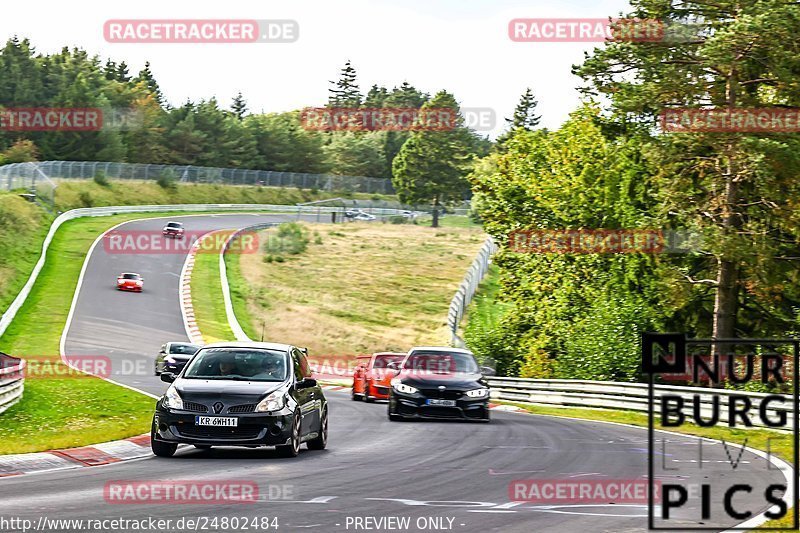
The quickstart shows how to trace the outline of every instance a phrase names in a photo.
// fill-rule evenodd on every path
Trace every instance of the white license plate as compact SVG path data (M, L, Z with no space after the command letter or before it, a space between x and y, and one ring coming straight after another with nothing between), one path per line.
M456 406L456 400L431 399L427 399L427 405L435 406L452 407Z
M219 417L199 416L195 416L195 424L199 426L233 427L238 427L238 419L235 417Z

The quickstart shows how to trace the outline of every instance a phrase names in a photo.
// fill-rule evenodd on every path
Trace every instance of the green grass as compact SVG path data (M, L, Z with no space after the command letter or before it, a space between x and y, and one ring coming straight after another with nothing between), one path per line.
M749 448L765 451L769 448L772 454L791 464L793 460L793 439L791 433L784 433L763 429L742 429L722 427L712 427L708 428L697 426L693 424L686 424L680 427L668 428L671 432L704 437L719 441L724 440L732 444L745 445ZM535 414L558 417L565 417L606 422L613 422L642 427L648 427L648 414L628 411L601 409L549 407L514 402L493 400L498 403L515 406ZM793 524L793 517L796 510L792 509L783 519L766 522L762 527L767 528L790 528Z
M47 233L52 217L37 205L29 202L15 194L7 193L0 193L0 315L9 306L27 280L37 261L41 250L41 246Z
M226 254L225 260L227 275L231 297L232 306L236 317L246 335L252 339L261 339L261 333L260 326L256 324L249 311L248 306L249 287L241 272L240 259L240 255L230 254Z
M33 378L26 380L26 390L22 401L1 415L0 436L0 453L17 453L46 450L64 446L78 446L123 438L147 432L153 412L153 398L96 378ZM60 361L59 341L69 311L81 268L89 248L98 235L120 222L155 216L171 216L179 213L117 215L106 217L76 219L63 224L52 241L45 265L31 293L7 331L0 339L0 351L28 359Z
M223 340L236 340L228 324L223 300L219 266L219 253L210 251L196 254L194 267L192 272L191 283L192 304L194 309L196 321L206 344Z
M223 203L244 204L293 204L346 196L340 191L317 191L288 188L207 184L185 184L177 183L174 188L165 188L152 181L126 180L110 180L108 186L102 186L91 180L60 180L56 191L56 208L63 211L74 208L119 205L143 205ZM395 196L354 193L346 194L348 198L367 200L373 199L384 200L394 200Z
M458 215L447 215L439 218L439 226L445 228L480 228L482 225L473 221L470 217ZM430 227L432 223L432 218L430 215L426 215L418 221L418 225Z

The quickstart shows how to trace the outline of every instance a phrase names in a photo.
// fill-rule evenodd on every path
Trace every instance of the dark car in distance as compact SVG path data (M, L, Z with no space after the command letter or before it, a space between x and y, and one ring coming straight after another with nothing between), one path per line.
M223 342L204 346L194 356L179 375L163 372L160 379L173 384L157 402L151 430L151 445L154 455L170 458L181 443L190 444L202 449L218 446L238 446L253 447L274 446L282 457L298 456L301 443L305 442L309 449L320 450L326 448L328 431L328 405L321 388L311 376L306 351L291 345L257 342Z
M447 347L416 347L411 349L401 363L391 365L398 369L398 373L391 381L391 389L389 395L388 416L391 421L416 418L472 420L486 422L490 421L489 406L489 386L483 375L494 375L493 370L479 366L472 353L467 350Z
M168 342L161 346L160 351L155 360L155 375L159 375L164 372L179 374L190 359L199 349L200 345L183 342Z

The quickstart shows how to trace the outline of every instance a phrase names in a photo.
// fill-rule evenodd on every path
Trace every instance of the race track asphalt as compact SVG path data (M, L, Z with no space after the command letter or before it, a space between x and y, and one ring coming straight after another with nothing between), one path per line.
M240 521L276 517L281 531L380 531L619 532L646 531L647 508L643 505L565 503L557 506L512 501L508 484L517 479L562 480L647 480L647 435L645 430L618 425L494 411L491 424L447 422L389 422L385 405L351 401L349 393L329 391L330 427L329 448L324 451L303 450L297 459L280 459L272 449L215 448L205 451L188 448L169 459L152 457L98 467L0 478L0 516L30 519L37 525L40 519L172 519L172 527L182 518L208 517L206 531L272 531ZM187 340L177 296L185 254L111 254L98 244L89 260L64 345L68 355L108 355L114 369L112 380L158 396L167 386L151 373L154 356L163 342ZM707 442L703 447L702 463L698 463L698 440L687 437L660 435L667 442L658 454L663 466L676 469L659 477L665 483L673 476L695 484L747 482L757 488L784 481L783 475L751 452L743 452L737 469L733 469L724 446ZM258 483L260 499L252 504L211 503L172 505L150 503L118 504L104 500L104 487L111 482L172 480L218 481L245 480ZM241 227L262 222L287 220L283 215L198 215L183 219L188 231ZM677 513L686 527L711 527L719 531L737 522L717 516L698 525L698 503L694 501ZM117 273L134 270L145 278L144 293L117 293L113 286ZM758 490L749 496L739 495L735 502L757 514L768 508ZM118 229L156 232L164 223L164 219L128 222ZM239 528L210 527L212 517L240 520ZM409 519L409 527L396 530L394 518ZM723 494L712 494L716 511ZM268 339L289 344L293 339Z

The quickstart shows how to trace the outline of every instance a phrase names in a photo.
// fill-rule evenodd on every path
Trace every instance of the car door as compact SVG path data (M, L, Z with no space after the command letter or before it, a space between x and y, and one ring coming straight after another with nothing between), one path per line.
M318 412L316 406L315 392L313 387L295 388L295 396L299 406L302 418L301 431L301 435L306 435L311 432L317 431L318 423ZM301 383L306 377L310 377L311 372L307 362L303 354L296 348L292 348L291 352L292 362L294 368L295 380L296 384Z
M357 360L357 365L354 371L353 389L356 394L360 394L364 392L364 387L366 371L366 365L367 359L363 357L359 357Z

